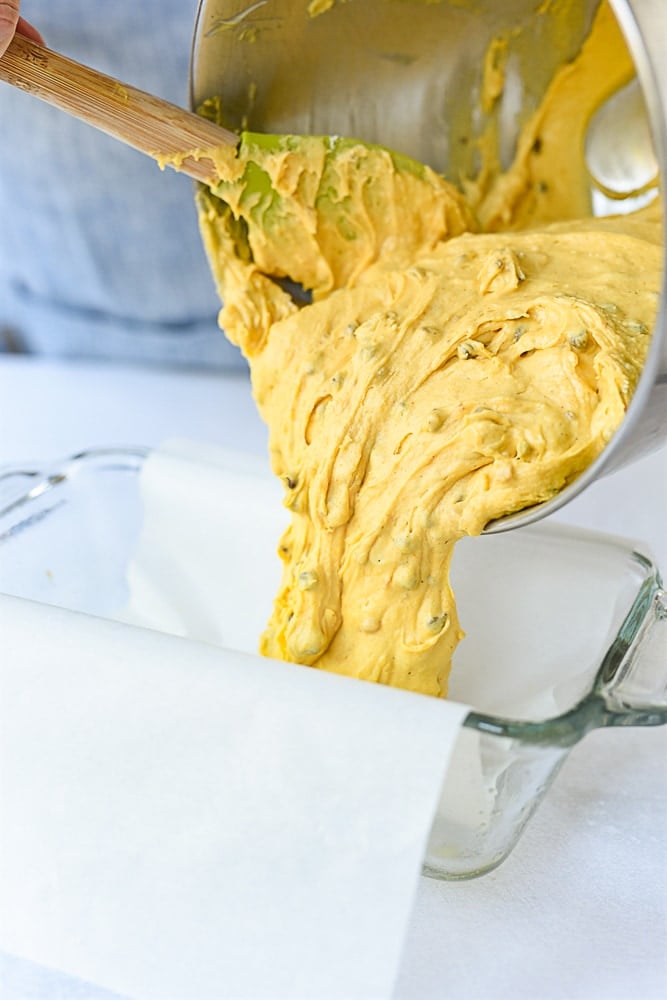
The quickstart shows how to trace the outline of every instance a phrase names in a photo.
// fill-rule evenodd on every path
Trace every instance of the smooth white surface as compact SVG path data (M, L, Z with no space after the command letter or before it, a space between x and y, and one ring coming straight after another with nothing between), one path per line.
M522 998L530 999L661 998L667 989L667 730L619 730L591 734L573 751L552 790L512 856L498 870L477 881L457 885L421 879L396 991L399 1000ZM262 454L267 434L255 413L247 382L243 378L88 365L69 365L9 357L0 361L0 464L60 458L89 446L133 444L155 445L172 436L183 436ZM666 448L597 483L555 518L647 542L664 573L667 569L667 452ZM103 995L22 962L5 959L2 1000L27 997L90 998Z

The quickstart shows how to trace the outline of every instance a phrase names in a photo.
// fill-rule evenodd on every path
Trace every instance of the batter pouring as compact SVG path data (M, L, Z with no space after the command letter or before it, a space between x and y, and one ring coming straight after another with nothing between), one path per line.
M549 200L531 195L531 168L524 156L506 176L464 195L431 171L381 149L345 140L286 138L280 142L246 134L235 158L222 163L220 188L198 194L201 227L222 300L221 326L250 360L255 401L269 428L272 467L283 483L292 521L279 546L284 578L261 647L263 654L439 696L446 695L452 653L462 634L448 577L453 545L462 535L479 533L490 520L552 497L594 460L622 421L642 368L656 314L662 271L660 202L631 216L540 224ZM598 29L607 33L602 49L609 51L613 22L605 11ZM311 294L304 305L281 279L297 283ZM545 112L532 127L554 138ZM558 108L558 79L544 104ZM596 51L589 47L579 60L584 72ZM613 64L627 73L628 56ZM536 155L535 135L525 149Z

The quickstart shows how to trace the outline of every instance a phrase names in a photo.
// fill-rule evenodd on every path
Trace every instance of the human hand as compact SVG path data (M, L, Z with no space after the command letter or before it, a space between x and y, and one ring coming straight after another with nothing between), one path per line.
M39 43L44 44L41 34L19 15L20 0L0 0L0 58L6 50L16 31Z

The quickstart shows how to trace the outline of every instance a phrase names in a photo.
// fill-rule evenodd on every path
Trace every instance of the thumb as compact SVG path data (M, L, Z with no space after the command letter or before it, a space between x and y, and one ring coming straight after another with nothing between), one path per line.
M0 55L2 55L6 49L14 35L18 23L20 0L0 0Z
M36 42L43 45L44 41L40 33L19 15L20 0L0 0L0 58L17 31Z

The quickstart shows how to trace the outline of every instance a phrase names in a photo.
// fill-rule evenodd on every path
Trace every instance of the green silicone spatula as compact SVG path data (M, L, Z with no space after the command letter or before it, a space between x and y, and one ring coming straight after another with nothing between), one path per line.
M349 268L353 268L361 243L357 238L371 223L385 238L404 235L406 221L387 212L389 201L385 188L387 175L402 175L409 189L402 200L408 202L415 185L427 192L436 212L446 184L437 174L404 156L352 140L325 137L268 135L232 132L220 125L220 107L202 108L202 115L188 111L83 65L17 34L0 60L0 79L41 99L154 158L162 166L170 166L199 181L227 203L234 194L235 212L241 224L234 229L240 252L252 254L261 270L271 277L286 278L310 292L322 284L322 290L332 287L321 274L323 267L318 242L312 232L325 226L334 231L337 257L345 264L335 284L343 283ZM321 169L304 202L304 193L275 188L262 166L272 155L283 155L286 151L301 153L304 163L310 157L321 161ZM332 177L351 146L363 150L372 161L362 207L348 206L349 199L331 198ZM274 245L280 248L281 260L268 260L265 254L257 254L263 230L269 232ZM221 165L232 166L233 180ZM290 248L299 247L299 253L290 254Z

